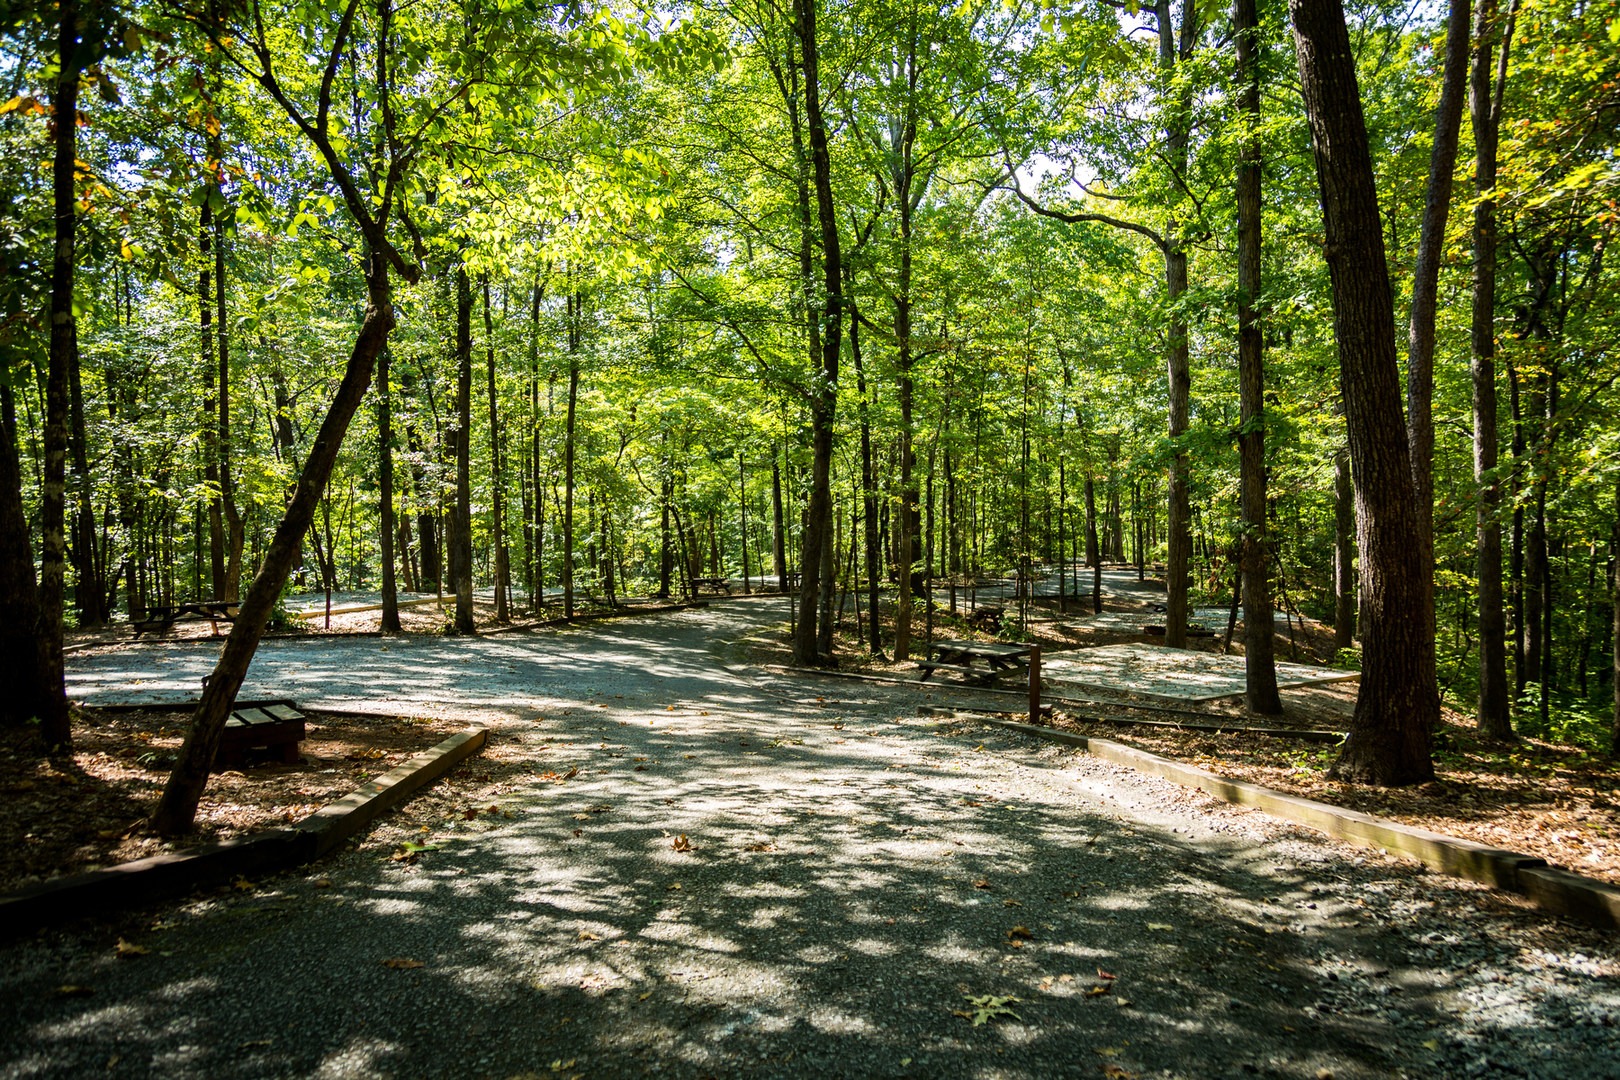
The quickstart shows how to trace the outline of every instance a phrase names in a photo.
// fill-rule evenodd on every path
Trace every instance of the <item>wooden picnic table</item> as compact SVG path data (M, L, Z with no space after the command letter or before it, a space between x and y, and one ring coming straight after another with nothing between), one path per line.
M188 603L147 608L142 618L133 621L134 636L138 638L144 632L170 630L175 622L184 619L209 620L213 625L213 633L218 634L218 622L233 622L239 611L239 604L214 601L200 601Z
M731 592L728 581L720 577L695 577L690 580L694 594L699 594L706 590L717 595L723 593L729 596Z
M956 671L970 682L989 682L1010 674L1023 674L1027 677L1030 656L1034 650L1033 644L981 642L965 640L939 639L931 643L929 651L931 658L917 664L924 671L920 681L925 681L937 670Z

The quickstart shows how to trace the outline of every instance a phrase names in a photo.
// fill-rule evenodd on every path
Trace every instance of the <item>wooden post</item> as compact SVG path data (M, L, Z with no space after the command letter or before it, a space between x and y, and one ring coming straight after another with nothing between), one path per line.
M1029 723L1034 724L1039 724L1041 711L1040 692L1040 672L1041 650L1039 645L1032 645L1029 660Z

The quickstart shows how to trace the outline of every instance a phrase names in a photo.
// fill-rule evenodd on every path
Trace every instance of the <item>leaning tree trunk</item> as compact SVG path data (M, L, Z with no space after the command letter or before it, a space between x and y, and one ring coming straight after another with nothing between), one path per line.
M1438 715L1434 641L1424 622L1432 583L1422 573L1418 520L1400 391L1391 290L1369 146L1348 33L1339 0L1289 0L1307 119L1311 127L1323 212L1326 258L1333 292L1335 335L1357 500L1363 615L1363 675L1349 734L1333 773L1340 778L1389 785L1432 780L1431 737Z
M347 428L369 385L374 364L394 324L387 258L374 247L370 256L367 307L340 386L301 469L292 498L258 572L248 590L213 672L205 683L202 698L193 714L192 725L153 818L153 827L164 836L189 832L231 707L242 684L273 607L298 556L303 535L309 529L331 473Z
M1260 93L1257 59L1259 26L1256 0L1235 0L1234 12L1240 108L1249 126L1245 131L1237 171L1238 253L1238 356L1241 420L1239 437L1242 522L1241 567L1247 707L1257 714L1274 715L1282 712L1275 669L1273 611L1269 577L1270 547L1267 524L1263 339L1255 306L1261 287L1262 226L1261 221L1261 151L1257 127L1260 122Z

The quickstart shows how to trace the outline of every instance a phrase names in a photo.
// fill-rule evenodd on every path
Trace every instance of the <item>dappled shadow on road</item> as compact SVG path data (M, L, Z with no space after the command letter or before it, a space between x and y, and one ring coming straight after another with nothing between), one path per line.
M1401 892L1416 872L1383 864L1351 867L1333 847L1301 842L1280 858L1272 844L1291 830L1212 818L1191 838L1152 812L1130 821L1108 812L1110 774L1002 734L916 720L914 692L882 685L767 684L717 662L697 618L684 634L627 623L576 634L481 639L355 662L324 677L378 685L379 697L399 697L398 671L410 671L410 693L523 703L506 734L543 760L526 786L451 815L419 836L421 852L362 850L315 874L211 906L148 939L162 953L133 964L106 959L84 974L41 968L11 982L20 1006L0 1027L12 1074L67 1074L63 1060L113 1062L110 1072L220 1077L277 1075L1090 1076L1167 1070L1171 1075L1389 1076L1399 1067L1445 1073L1420 1043L1439 1014L1426 972L1404 965L1376 896ZM93 999L51 998L54 984L95 983ZM974 1000L1015 1013L974 1025ZM1400 995L1370 1005L1369 980Z

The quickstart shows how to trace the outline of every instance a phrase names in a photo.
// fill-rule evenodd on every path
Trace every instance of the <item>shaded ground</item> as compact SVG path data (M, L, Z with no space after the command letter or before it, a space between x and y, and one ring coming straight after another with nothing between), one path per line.
M1326 775L1338 750L1263 736L1166 731L1090 724L1062 712L1050 722L1054 726L1112 739L1199 765L1214 772L1336 805L1385 816L1397 821L1543 858L1550 864L1620 885L1620 775L1612 762L1577 748L1527 738L1511 746L1480 739L1473 721L1448 709L1438 735L1437 782L1413 789L1386 789L1339 783Z
M1620 959L1611 938L1526 911L1508 897L1332 843L1312 832L1013 734L919 718L917 707L955 692L770 679L738 663L739 637L763 634L786 613L778 603L747 601L661 618L475 640L277 642L251 674L261 691L313 704L369 699L378 711L481 716L531 769L497 776L469 762L466 781L412 804L359 847L313 869L129 919L0 945L0 1076L806 1076L1094 1077L1616 1075L1610 1050L1620 1014ZM208 651L179 643L72 660L74 693L166 693L193 683Z
M39 755L24 732L9 727L0 731L0 893L44 879L141 858L204 841L222 839L296 821L455 731L458 725L447 721L347 717L308 712L302 760L297 765L249 760L243 767L212 776L199 809L197 835L183 844L165 843L145 834L141 828L155 806L189 722L189 714L167 711L116 712L80 709L73 720L75 751L67 761Z

